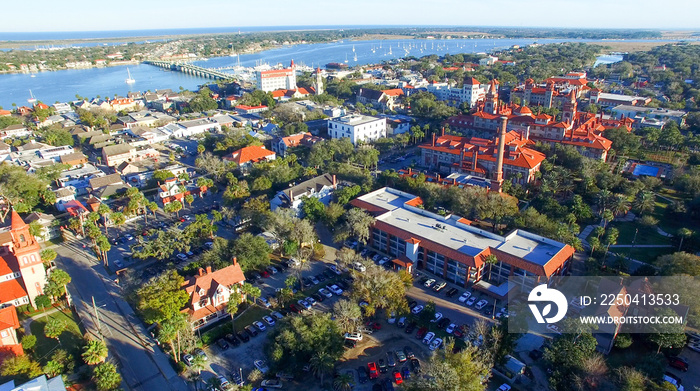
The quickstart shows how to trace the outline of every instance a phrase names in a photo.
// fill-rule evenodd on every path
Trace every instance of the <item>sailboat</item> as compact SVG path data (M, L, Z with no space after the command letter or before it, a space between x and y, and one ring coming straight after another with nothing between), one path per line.
M353 45L352 50L354 53L355 51L355 45Z
M392 50L390 45L388 53L389 55L393 55Z
M34 103L38 100L33 96L33 94L31 90L31 89L29 90L30 94L30 98L28 99L27 100L28 103Z
M130 72L128 68L127 66L127 68L128 78L124 81L128 84L132 84L135 83L135 80L131 77Z
M357 55L355 52L353 60L355 62L357 62Z
M346 53L346 58L344 62L347 63L348 63L347 55Z

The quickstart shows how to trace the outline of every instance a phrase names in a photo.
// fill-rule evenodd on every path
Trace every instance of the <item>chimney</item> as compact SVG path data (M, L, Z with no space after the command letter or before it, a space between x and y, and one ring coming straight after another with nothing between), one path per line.
M436 174L437 181L436 181L439 185L439 183L441 179L441 177L439 173Z
M476 171L478 160L478 146L474 151L473 156L472 165L472 169L475 173Z
M492 182L491 191L502 192L503 178L503 160L505 145L505 140L508 117L502 115L501 121L499 141L496 170L493 176L494 181Z
M232 259L232 265L236 265L237 263L237 258L234 256Z
M412 168L410 167L408 167L408 174L411 175L412 173Z
M452 184L455 185L457 184L456 177L453 177L452 180Z
M204 274L204 270L203 268L199 268L198 270L198 274L199 276L203 276L205 273Z
M432 135L432 145L434 148L436 139L436 135L434 132Z
M206 268L206 272L207 274L211 274L212 273L211 266L207 266Z
M333 188L336 188L337 184L336 176L334 173L332 176L332 184Z
M441 129L441 136L444 136L445 134L445 129L444 125Z

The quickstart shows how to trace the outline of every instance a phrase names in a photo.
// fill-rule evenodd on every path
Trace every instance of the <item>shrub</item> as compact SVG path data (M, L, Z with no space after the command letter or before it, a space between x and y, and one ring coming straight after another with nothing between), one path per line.
M625 349L632 345L632 339L630 335L626 333L622 333L617 335L617 337L614 344L615 347L621 349Z

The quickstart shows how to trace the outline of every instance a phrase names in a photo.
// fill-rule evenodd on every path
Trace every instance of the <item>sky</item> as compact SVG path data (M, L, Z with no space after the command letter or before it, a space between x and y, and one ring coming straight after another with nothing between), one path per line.
M361 0L337 1L322 0L271 0L261 1L239 0L169 0L165 1L145 0L96 1L90 0L32 0L30 10L24 1L3 2L4 17L0 32L100 31L216 27L349 25L414 25L556 27L587 28L700 29L700 0L586 0Z

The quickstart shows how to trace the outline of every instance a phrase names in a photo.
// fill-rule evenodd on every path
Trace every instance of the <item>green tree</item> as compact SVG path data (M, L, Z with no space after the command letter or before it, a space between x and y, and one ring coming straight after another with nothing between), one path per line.
M240 291L240 289L237 284L236 286L232 287L232 291L226 306L226 312L230 314L231 320L232 332L235 332L235 328L234 319L239 307L242 302L242 297Z
M194 196L192 194L188 194L184 197L184 201L187 202L188 205L191 209L191 206L194 201Z
M655 207L655 197L654 193L647 191L641 191L636 194L632 205L634 209L638 212L640 216L644 215L644 214L653 212Z
M700 276L700 257L696 255L684 252L676 252L676 253L664 255L657 259L657 264L661 269L661 274L668 276L679 275Z
M661 348L683 347L686 342L686 337L683 324L654 324L653 326L655 333L651 334L648 334L648 340L657 345L657 354L660 353ZM657 308L655 315L659 317L668 317L679 316L672 308Z
M122 379L115 366L111 363L104 363L99 365L94 368L92 378L94 381L98 391L111 391L116 389L120 386Z
M43 295L38 295L35 299L35 303L38 308L45 309L52 306L52 299L46 294L41 294ZM45 290L46 292L46 288L50 288L49 284L45 285Z
M29 351L33 351L37 341L37 337L34 335L29 334L31 335L26 335L22 337L21 342L23 349Z
M303 216L315 222L320 221L324 217L325 213L325 206L318 198L314 197L303 197L302 202L301 209L303 213Z
M177 201L172 201L164 206L164 211L167 213L176 214L179 218L179 211L183 209L182 208L183 206L181 202Z
M264 238L247 233L244 233L234 240L232 247L234 253L240 262L241 268L245 271L264 268L269 265L270 261L269 255L271 250Z
M104 342L97 340L90 340L85 346L82 355L84 362L89 365L96 365L104 362L108 354L108 349Z
M246 282L242 285L240 289L243 294L252 299L252 302L255 303L255 299L260 297L262 292L261 289Z
M362 312L359 305L356 302L345 299L341 299L333 305L333 312L335 316L335 319L342 332L353 332L357 330L357 327L362 318Z
M151 323L161 322L177 314L189 299L189 295L181 288L185 279L174 270L170 270L153 279L138 289L136 293L138 298L137 307L142 314L145 322L150 324Z
M693 231L687 228L682 228L678 230L677 235L681 238L678 251L680 252L682 249L684 239L686 239L690 237L694 234Z
M264 191L269 190L272 186L272 182L268 177L264 176L256 178L253 182L252 187L253 192L254 191Z
M23 383L42 374L42 370L38 362L34 361L27 355L23 355L19 356L7 357L0 366L0 373L2 376L11 377L18 383Z
M344 373L335 378L333 382L333 391L351 391L355 385L354 380L354 376L349 375L351 374Z
M345 215L346 223L339 231L336 235L336 240L341 241L351 237L356 238L361 243L366 244L369 238L370 232L370 228L374 223L375 219L373 217L363 210L358 208L353 208L348 210Z
M314 354L309 362L310 367L312 374L316 377L320 379L320 384L323 385L324 383L324 377L328 374L332 373L335 366L335 361L337 358L333 359L330 353L323 351L319 351Z
M409 391L434 391L449 390L472 391L482 391L486 389L485 382L489 375L490 365L483 360L483 355L478 348L470 345L458 352L453 352L454 342L449 337L445 342L445 349L440 349L431 356L422 376L416 377L414 382L406 383L405 389Z
M72 280L69 274L63 270L59 269L54 269L48 277L48 281L58 286L63 288L65 294L68 294L67 290L67 286Z
M63 321L59 319L55 318L50 318L46 324L44 329L44 333L46 337L51 338L58 340L60 336L66 328L67 324Z

